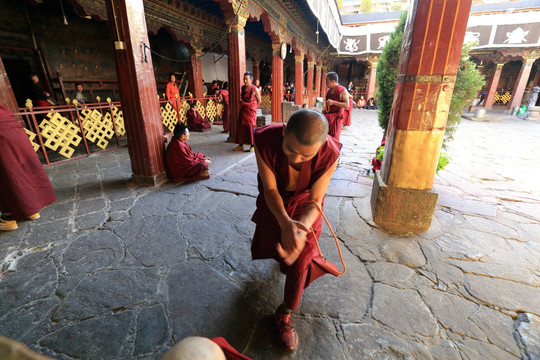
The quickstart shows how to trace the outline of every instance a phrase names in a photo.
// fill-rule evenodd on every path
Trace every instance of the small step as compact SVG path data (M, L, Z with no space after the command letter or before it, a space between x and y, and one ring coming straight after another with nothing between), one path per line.
M263 114L265 115L261 115L257 116L257 123L256 121L257 127L259 127L272 124L272 118L271 114Z

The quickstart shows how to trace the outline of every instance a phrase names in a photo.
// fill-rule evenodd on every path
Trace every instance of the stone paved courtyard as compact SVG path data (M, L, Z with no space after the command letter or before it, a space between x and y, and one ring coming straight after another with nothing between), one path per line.
M475 122L463 120L448 151L453 160L436 178L435 189L440 195L430 231L403 238L393 237L378 229L371 219L370 200L372 178L365 172L382 137L374 111L354 110L353 126L342 131L343 155L328 192L325 211L340 240L348 272L339 278L324 276L306 289L301 306L293 318L300 336L300 348L292 354L283 353L274 343L275 331L271 317L282 296L283 278L272 260L251 262L250 241L255 226L249 221L255 205L256 187L256 166L253 154L232 152L219 127L206 134L192 134L191 146L214 158L211 180L179 185L168 183L157 188L138 186L130 182L130 164L126 148L47 168L59 201L43 210L41 220L20 222L18 231L0 233L0 334L22 342L34 350L57 359L157 359L186 335L223 336L242 353L255 359L540 359L540 189L537 184L540 177L540 124L500 115L501 122ZM326 229L321 240L324 254L336 263L339 256Z

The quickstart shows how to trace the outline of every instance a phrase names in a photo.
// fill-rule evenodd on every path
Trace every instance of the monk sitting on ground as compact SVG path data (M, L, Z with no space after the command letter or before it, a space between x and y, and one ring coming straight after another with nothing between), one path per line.
M200 132L204 132L210 130L211 130L211 124L208 120L203 118L198 111L197 106L194 101L190 106L190 110L186 112L187 119L188 125L190 131Z
M174 129L173 136L170 143L167 148L165 155L167 176L174 181L191 181L195 180L208 179L210 175L208 167L211 163L211 159L199 152L195 154L187 143L189 136L189 129L183 124L177 124Z
M291 321L291 311L298 309L303 291L311 282L328 272L319 265L316 241L311 228L319 239L322 227L322 220L317 204L322 208L326 191L337 164L338 158L342 144L328 135L329 125L324 115L317 111L309 109L301 109L292 115L287 124L273 124L255 129L255 150L258 169L258 185L259 193L256 204L257 208L252 218L256 227L251 249L253 259L273 258L280 263L280 271L286 275L284 301L275 312L274 319L279 331L278 337L279 343L291 352L298 347L298 336Z

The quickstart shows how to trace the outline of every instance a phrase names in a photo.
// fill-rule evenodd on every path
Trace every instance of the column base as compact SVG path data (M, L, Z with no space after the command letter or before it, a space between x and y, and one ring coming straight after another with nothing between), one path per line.
M423 232L429 229L438 197L438 194L430 190L420 190L391 187L387 186L383 181L379 171L376 171L372 189L371 202L372 213L374 222L381 228L390 233L398 235L407 235L416 232Z
M138 184L142 185L159 186L168 181L167 176L165 172L164 172L152 176L132 174L132 181L133 181Z

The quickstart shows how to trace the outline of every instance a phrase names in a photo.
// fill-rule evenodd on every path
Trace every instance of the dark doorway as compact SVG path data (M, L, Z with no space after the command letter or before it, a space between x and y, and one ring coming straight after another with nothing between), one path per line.
M17 59L3 58L3 61L5 68L19 107L24 107L26 100L30 97L31 91L31 86L30 75L33 71L33 67L30 61L25 59Z

